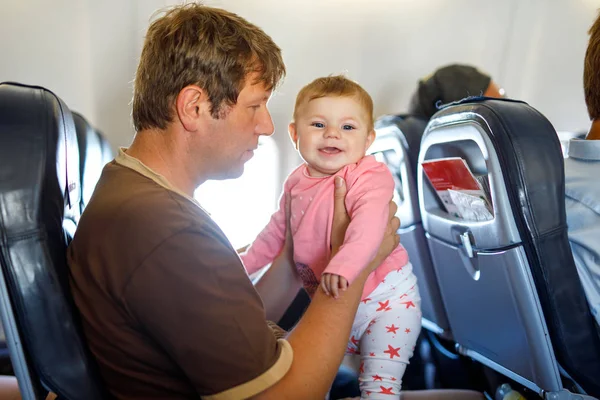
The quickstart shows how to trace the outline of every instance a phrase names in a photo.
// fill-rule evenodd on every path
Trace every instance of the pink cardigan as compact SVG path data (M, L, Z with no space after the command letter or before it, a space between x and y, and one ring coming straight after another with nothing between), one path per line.
M367 266L376 254L388 222L389 204L393 194L394 182L390 172L384 164L379 162L372 156L366 156L357 163L345 166L334 175L325 177L310 177L305 163L294 170L285 181L279 208L272 216L270 221L241 258L248 273L253 273L273 261L282 249L285 238L285 195L291 196L291 224L294 246L294 259L304 282L305 287L312 297L318 286L321 275L326 272L343 276L351 284L363 268ZM346 233L344 243L337 254L330 261L330 241L333 213L335 176L341 176L345 179L348 191L345 202L351 221ZM390 271L399 269L408 263L408 254L400 244L368 278L361 298L365 299L385 278Z

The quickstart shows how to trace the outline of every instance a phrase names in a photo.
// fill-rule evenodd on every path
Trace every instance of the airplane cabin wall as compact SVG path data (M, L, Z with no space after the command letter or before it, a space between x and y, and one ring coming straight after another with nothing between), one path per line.
M357 0L284 2L276 0L257 0L250 2L235 0L222 0L210 2L240 14L263 28L282 47L288 71L286 81L270 105L276 128L276 140L289 156L283 171L288 171L300 162L286 134L296 94L301 87L317 76L343 72L366 88L374 99L376 115L405 112L418 80L442 65L457 62L475 65L492 76L506 91L510 97L526 101L543 113L554 125L557 130L586 130L588 123L582 88L583 60L587 43L587 31L596 16L600 1L594 0L375 0Z
M301 87L317 76L343 72L364 86L374 98L376 115L404 112L418 79L441 65L453 62L470 63L491 74L511 97L527 101L546 115L558 130L586 130L588 123L582 89L583 58L587 42L587 30L596 16L600 0L305 0L301 2L274 0L207 0L207 4L221 6L239 14L262 27L282 48L288 71L287 78L270 103L276 129L274 137L281 151L281 180L300 160L288 139L287 130L296 93ZM17 81L45 86L55 91L73 109L81 112L108 137L113 147L128 145L133 135L130 116L132 82L148 22L155 9L177 2L170 0L121 0L89 1L58 0L51 2L33 0L25 2L0 0L0 81Z

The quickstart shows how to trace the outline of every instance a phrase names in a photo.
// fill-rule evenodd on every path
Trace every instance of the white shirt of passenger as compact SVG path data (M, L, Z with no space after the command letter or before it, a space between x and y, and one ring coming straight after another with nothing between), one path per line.
M600 140L594 140L572 139L569 144L568 157L565 161L566 197L565 201L568 227L568 235L575 262L584 291L596 322L600 325L600 178Z

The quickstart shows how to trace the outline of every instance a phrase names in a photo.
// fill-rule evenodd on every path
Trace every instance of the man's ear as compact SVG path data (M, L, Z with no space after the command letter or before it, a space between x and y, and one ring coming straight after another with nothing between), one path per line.
M292 141L296 149L298 149L298 138L296 128L296 126L294 122L291 122L288 127L288 129L291 141Z
M206 115L210 115L210 109L211 103L205 91L197 85L188 85L181 90L178 95L176 101L176 109L177 115L181 123L186 130L192 132L197 130L201 121Z
M373 129L368 133L365 147L365 151L371 146L374 141L376 137L376 133L374 129Z

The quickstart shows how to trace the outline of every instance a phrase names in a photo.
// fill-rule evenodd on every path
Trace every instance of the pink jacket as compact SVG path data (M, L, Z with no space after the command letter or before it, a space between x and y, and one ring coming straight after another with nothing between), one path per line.
M291 227L294 245L294 259L307 291L312 296L318 287L321 275L326 272L343 276L351 284L362 270L375 257L388 222L389 204L393 194L394 182L390 172L384 164L379 162L372 156L366 156L357 163L345 166L333 176L323 177L310 177L305 163L291 173L284 184L284 192L281 197L279 208L273 215L270 221L241 258L248 273L255 272L269 263L278 255L284 245L286 220L285 211L285 195L291 196ZM330 260L330 242L333 214L335 176L342 176L347 184L346 208L351 218L351 222L346 232L344 243L337 254ZM383 280L389 271L403 267L408 261L408 255L400 244L369 277L365 285L362 298L366 298Z

